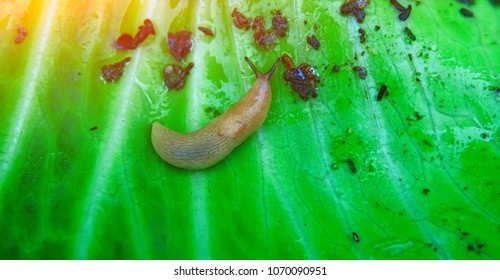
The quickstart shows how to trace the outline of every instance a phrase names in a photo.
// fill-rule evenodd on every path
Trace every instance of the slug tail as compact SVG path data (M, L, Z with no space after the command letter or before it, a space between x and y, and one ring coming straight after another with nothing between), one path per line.
M257 69L247 56L246 58L245 56L245 60L249 65L250 67L256 75L257 79L261 78L265 79L269 81L271 78L276 68L281 60L281 57L278 57L278 58L273 65L269 71L265 73L263 73Z

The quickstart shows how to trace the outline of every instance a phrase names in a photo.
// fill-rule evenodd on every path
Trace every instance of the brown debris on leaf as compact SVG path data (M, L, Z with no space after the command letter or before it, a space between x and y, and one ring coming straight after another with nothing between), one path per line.
M123 60L119 62L110 65L106 65L102 67L101 72L101 77L105 82L109 83L113 83L117 81L122 77L124 70L125 66L131 61L131 57L128 57Z
M307 37L307 41L309 44L310 45L316 50L318 50L320 46L320 43L318 39L318 38L314 35Z
M277 38L276 32L273 30L268 30L264 28L258 28L254 30L254 41L257 46L261 48L267 49L271 49L274 45Z
M155 30L151 20L147 19L144 21L144 25L140 26L137 34L133 37L129 34L122 34L114 43L115 49L122 50L132 50L137 48L142 42L146 40L149 35L155 35Z
M241 13L235 8L232 13L233 21L237 28L247 30L251 27L254 31L254 41L258 48L271 49L275 44L279 37L285 37L288 29L288 22L287 18L282 16L281 11L276 11L275 15L272 19L272 25L270 29L266 29L265 24L264 17L261 15L256 16L253 21L245 16Z
M277 11L275 16L273 17L272 21L272 25L274 29L279 37L285 37L288 29L288 23L287 18L283 17L282 18L281 11Z
M190 71L194 65L191 61L186 67L187 68L182 68L181 66L172 64L165 67L164 74L164 82L167 88L169 89L178 90L182 88L185 84L185 81L190 72Z
M366 31L364 29L360 28L358 30L359 35L360 43L365 43L366 41Z
M410 40L415 41L416 39L416 37L412 31L407 27L405 27L404 30L405 34L407 35Z
M398 0L390 0L391 4L399 11L401 12L399 16L399 19L402 21L406 21L408 18L411 12L412 8L412 6L410 5L406 8L399 3Z
M349 0L342 5L340 10L342 15L346 15L353 14L353 15L359 23L363 22L366 16L366 12L364 10L365 6L369 4L371 0Z
M310 96L317 98L317 84L321 82L320 78L316 74L312 66L306 63L301 63L298 67L294 67L290 57L285 54L282 58L282 60L288 70L283 74L284 80L288 83L290 83L291 87L298 93L302 100L307 101Z
M199 30L205 34L205 35L209 36L213 36L213 31L209 28L200 26L199 28L198 26L198 30Z
M235 8L232 13L231 16L233 17L233 21L236 27L240 29L243 29L248 30L251 26L253 21L245 16Z
M18 34L15 40L16 45L17 44L20 44L24 39L27 35L28 34L26 30L22 27L18 27L17 30Z
M358 72L360 78L362 79L366 79L367 75L367 69L364 67L359 66L355 66L351 69L353 69L353 71Z
M167 41L171 53L177 61L182 62L183 60L188 54L191 49L192 45L192 39L191 41L192 33L189 31L182 30L175 33L168 32L168 36Z

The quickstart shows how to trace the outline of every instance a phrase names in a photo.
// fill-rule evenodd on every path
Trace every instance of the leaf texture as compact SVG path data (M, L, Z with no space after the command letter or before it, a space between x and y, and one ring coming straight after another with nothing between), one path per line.
M500 209L499 79L500 59L498 48L500 9L489 1L479 1L470 8L475 16L469 19L460 14L460 1L400 1L414 6L409 19L403 23L389 1L372 1L366 8L367 17L363 23L339 14L343 1L207 1L157 0L21 1L0 1L0 233L0 259L499 259ZM173 129L186 133L200 128L241 98L256 79L243 58L248 55L259 69L268 69L277 57L287 52L295 64L310 63L321 78L317 98L304 102L281 77L286 67L280 66L271 81L273 100L268 118L260 129L222 162L208 170L188 171L169 166L155 153L150 140L151 122L158 120ZM271 50L257 49L251 32L235 28L231 15L234 8L249 16L263 15L270 27L273 11L280 10L289 21L289 33ZM186 61L195 63L184 88L173 92L164 87L162 73L166 64L176 63L165 40L168 32L193 31L193 47ZM133 34L147 17L153 22L157 33L131 52L114 50L113 43L121 33ZM100 80L100 68L131 56L121 81L109 85ZM316 35L321 43L318 51L307 45L306 36ZM367 68L368 76L362 80L351 68L357 65ZM380 102L375 99L382 84L387 85L388 93ZM28 32L20 44L14 43L20 26ZM199 26L209 27L214 33L213 38L198 31ZM358 28L366 31L366 43L360 43ZM403 28L411 29L417 40L409 39ZM338 74L331 70L334 65L341 66ZM357 171L353 174L348 159L352 161Z

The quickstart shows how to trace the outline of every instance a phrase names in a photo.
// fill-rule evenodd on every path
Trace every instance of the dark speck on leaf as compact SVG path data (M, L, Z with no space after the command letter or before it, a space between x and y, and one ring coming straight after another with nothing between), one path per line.
M194 65L191 61L186 67L187 68L182 68L182 67L174 64L168 65L165 67L164 74L164 82L167 88L177 90L183 87L185 83L187 76Z
M384 95L387 90L387 86L384 84L383 84L380 89L376 99L377 101L381 101Z
M360 240L358 234L356 232L352 232L353 240L358 243L360 242Z
M465 8L461 8L460 11L461 14L465 17L472 17L474 16L473 12Z
M210 28L201 26L197 28L206 35L209 36L213 36L213 32Z
M362 23L366 17L366 13L364 9L366 5L370 4L370 0L352 0L344 2L344 3L341 7L340 11L342 15L347 15L352 14L356 19L358 23Z
M101 69L101 77L104 81L109 83L113 83L119 80L122 76L123 75L125 66L131 61L131 57L128 57L123 60L113 64L103 66Z
M318 39L318 38L314 35L307 37L307 41L309 44L310 45L316 50L318 50L320 46L320 43Z
M409 4L408 9L407 7L404 11L403 10L399 16L399 18L401 21L405 21L409 18L412 8L411 4L410 6Z
M416 36L414 34L407 26L406 28L405 26L404 31L411 40L414 41L416 40Z
M351 69L353 69L353 71L355 71L359 73L359 77L362 79L365 79L367 75L367 69L363 67L359 66L355 66Z
M306 63L301 63L298 67L294 67L289 56L284 54L283 58L283 62L287 68L287 71L283 75L284 80L291 85L292 89L293 89L298 93L302 100L307 101L309 96L315 98L318 96L316 87L321 81L319 77L312 66Z
M349 164L350 169L353 174L357 173L357 170L354 163L352 159L348 158L350 159L347 159L347 163Z
M366 41L366 33L364 29L360 28L358 30L360 41L360 43L365 43Z

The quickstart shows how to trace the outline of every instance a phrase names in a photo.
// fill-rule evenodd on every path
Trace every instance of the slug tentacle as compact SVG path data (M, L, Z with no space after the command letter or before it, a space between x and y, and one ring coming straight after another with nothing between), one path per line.
M153 147L163 160L177 167L188 169L202 169L207 168L217 163L223 159L252 134L261 126L267 116L269 109L272 95L269 81L277 66L281 60L281 57L276 60L269 72L263 73L257 69L246 56L245 59L255 74L257 79L245 95L236 103L221 115L205 126L193 132L185 134L174 131L166 127L157 121L153 122L151 135Z
M278 57L278 58L273 65L269 71L265 73L260 72L253 64L249 59L250 58L246 57L244 59L249 65L255 74L257 79L262 78L266 78L264 79L270 80L276 68L281 60L281 57Z

